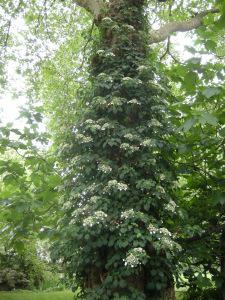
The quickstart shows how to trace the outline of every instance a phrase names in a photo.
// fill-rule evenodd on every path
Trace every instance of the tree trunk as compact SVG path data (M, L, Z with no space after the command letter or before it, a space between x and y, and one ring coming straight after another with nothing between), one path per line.
M165 157L170 156L171 146L164 140L164 136L172 132L167 120L166 101L167 94L159 83L160 79L149 57L147 21L145 15L145 0L110 0L107 11L103 11L96 22L99 30L99 36L93 48L90 77L92 85L84 100L84 108L73 132L71 144L66 143L66 155L69 162L74 160L75 152L77 158L73 167L69 166L66 172L72 170L65 190L71 189L71 202L65 216L67 234L60 251L66 253L64 257L71 275L81 286L85 299L124 299L174 300L175 296L173 279L175 243L166 227L166 223L169 216L165 208L171 201L173 175L170 165ZM77 170L76 177L72 171ZM67 221L72 219L72 223Z

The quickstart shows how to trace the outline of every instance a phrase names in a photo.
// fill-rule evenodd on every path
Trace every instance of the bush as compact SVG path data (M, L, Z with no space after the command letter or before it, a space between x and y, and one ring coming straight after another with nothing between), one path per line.
M44 279L44 265L37 256L36 251L34 248L29 247L29 250L28 248L20 253L19 253L12 249L4 252L0 253L0 290L26 289L39 288Z
M186 295L185 294L184 300L194 300L192 299L199 300L223 300L216 289L206 289L202 290L199 289L195 290L189 290Z

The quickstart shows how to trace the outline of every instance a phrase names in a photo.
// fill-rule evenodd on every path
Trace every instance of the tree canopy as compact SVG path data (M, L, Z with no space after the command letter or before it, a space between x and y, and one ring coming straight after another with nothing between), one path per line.
M53 244L52 257L57 261L61 261L74 283L73 289L81 288L81 297L89 299L175 299L174 286L189 288L189 299L203 299L204 290L209 288L215 289L212 299L225 299L225 286L224 159L225 115L224 61L225 7L223 0L197 1L87 0L65 1L1 1L0 70L2 91L10 88L7 78L10 72L9 67L13 61L17 71L26 81L26 91L21 91L18 87L17 96L22 92L29 100L29 106L20 113L28 122L24 129L17 129L11 124L1 125L0 168L2 181L0 185L0 240L2 245L22 251L30 238L47 238Z

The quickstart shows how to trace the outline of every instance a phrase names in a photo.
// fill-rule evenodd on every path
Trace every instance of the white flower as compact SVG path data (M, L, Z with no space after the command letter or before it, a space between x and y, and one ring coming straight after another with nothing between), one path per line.
M164 194L165 194L165 190L162 186L158 185L156 187L157 192Z
M122 100L124 100L118 97L113 97L110 103L109 104L109 105L116 106L121 106L123 104Z
M129 150L130 152L134 152L139 150L139 147L137 146L131 146L130 144L126 143L122 143L120 146L121 149L125 150Z
M84 218L83 225L85 227L93 227L95 225L99 225L99 224L104 222L106 220L107 216L107 214L102 211L96 211L93 216L90 216L85 219Z
M166 176L164 174L160 174L159 178L161 179L159 180L163 180L162 181L166 179Z
M103 50L99 50L98 49L97 54L100 55L104 54L105 51Z
M63 209L66 210L73 208L71 207L73 206L71 202L68 201L63 204Z
M125 138L131 141L135 140L136 138L137 140L137 136L134 135L130 133L127 134L123 136L125 137Z
M141 145L146 147L147 146L154 146L155 144L153 139L148 139L144 140L141 144Z
M160 228L159 230L159 233L165 236L167 236L171 237L172 235L170 231L166 228L162 227L164 228Z
M151 223L148 227L149 233L152 235L156 234L156 233L158 229L159 228L157 228L152 224Z
M122 80L126 82L131 81L132 81L134 80L130 77L124 77Z
M145 259L147 258L147 256L146 252L143 248L139 247L137 248L135 248L129 251L127 256L126 257L125 261L124 259L125 266L127 266L133 268L137 267L139 265L143 264Z
M143 65L140 66L136 69L141 72L143 71L147 71L148 69L149 68Z
M112 23L113 22L111 18L110 17L106 17L102 19L103 22L108 23Z
M124 183L119 182L116 180L111 180L107 183L109 184L107 185L109 189L114 188L114 189L118 189L120 191L126 191L128 189L128 185Z
M104 173L108 173L112 171L112 169L109 165L103 164L99 164L98 166L98 170L102 171Z
M90 119L88 119L84 122L87 124L93 124L94 122L94 120Z
M115 54L111 52L109 52L105 54L105 57L115 57Z
M177 205L176 204L172 199L166 206L165 209L172 212L175 212L176 210Z
M141 104L137 99L133 99L127 102L130 104L132 104L141 105Z
M130 31L135 31L135 29L132 25L126 24L122 26L126 28Z
M162 124L156 119L154 118L148 123L148 127L152 127L153 126L158 127L162 127Z
M91 137L83 135L84 134L76 134L76 138L78 139L80 143L88 143L93 141L93 139Z
M132 209L128 210L127 210L121 213L121 218L123 219L127 219L133 217L135 214L134 210Z
M92 196L90 199L90 202L94 203L98 203L96 202L98 201L100 197L96 196Z

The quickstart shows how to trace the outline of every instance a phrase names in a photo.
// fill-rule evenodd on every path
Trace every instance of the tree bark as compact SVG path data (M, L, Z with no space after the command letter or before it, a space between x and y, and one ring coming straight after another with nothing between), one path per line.
M134 77L137 75L137 66L139 60L144 62L147 57L149 51L147 42L140 33L148 29L144 25L145 18L144 15L145 0L111 0L108 6L108 10L97 24L101 33L101 41L98 43L99 51L110 51L115 58L122 61L123 64L129 66L129 71L124 70L123 76ZM176 298L172 272L168 271L168 286L162 291L147 291L147 285L153 280L149 276L151 269L150 267L144 267L137 276L131 276L126 278L126 280L130 286L144 294L146 299L169 300L175 300ZM87 276L87 288L92 289L100 286L108 275L107 271L102 269L98 269L94 268L89 269ZM104 73L108 74L110 68L112 73L116 71L116 65L114 68L104 60L103 61L98 54L93 56L92 63L92 74L93 78L97 78L99 74ZM119 26L130 26L130 31L128 34L128 41L123 41L124 37L119 35L114 29L115 25L112 29L110 26L102 27L102 23L106 18L110 18L109 22L112 21ZM129 50L122 50L132 44L133 51L137 53L138 61L132 60L129 55ZM129 122L128 126L132 126L139 122L138 118L133 115L128 116ZM116 161L116 163L121 163L118 157L120 154L109 153L109 158ZM128 9L129 16L129 20L123 9L129 1L130 11ZM115 253L117 249L111 250L107 253L104 254L110 258L110 251ZM96 96L108 96L104 93L100 93ZM133 63L133 71L130 67ZM120 288L116 292L121 293ZM118 90L118 95L122 96Z

